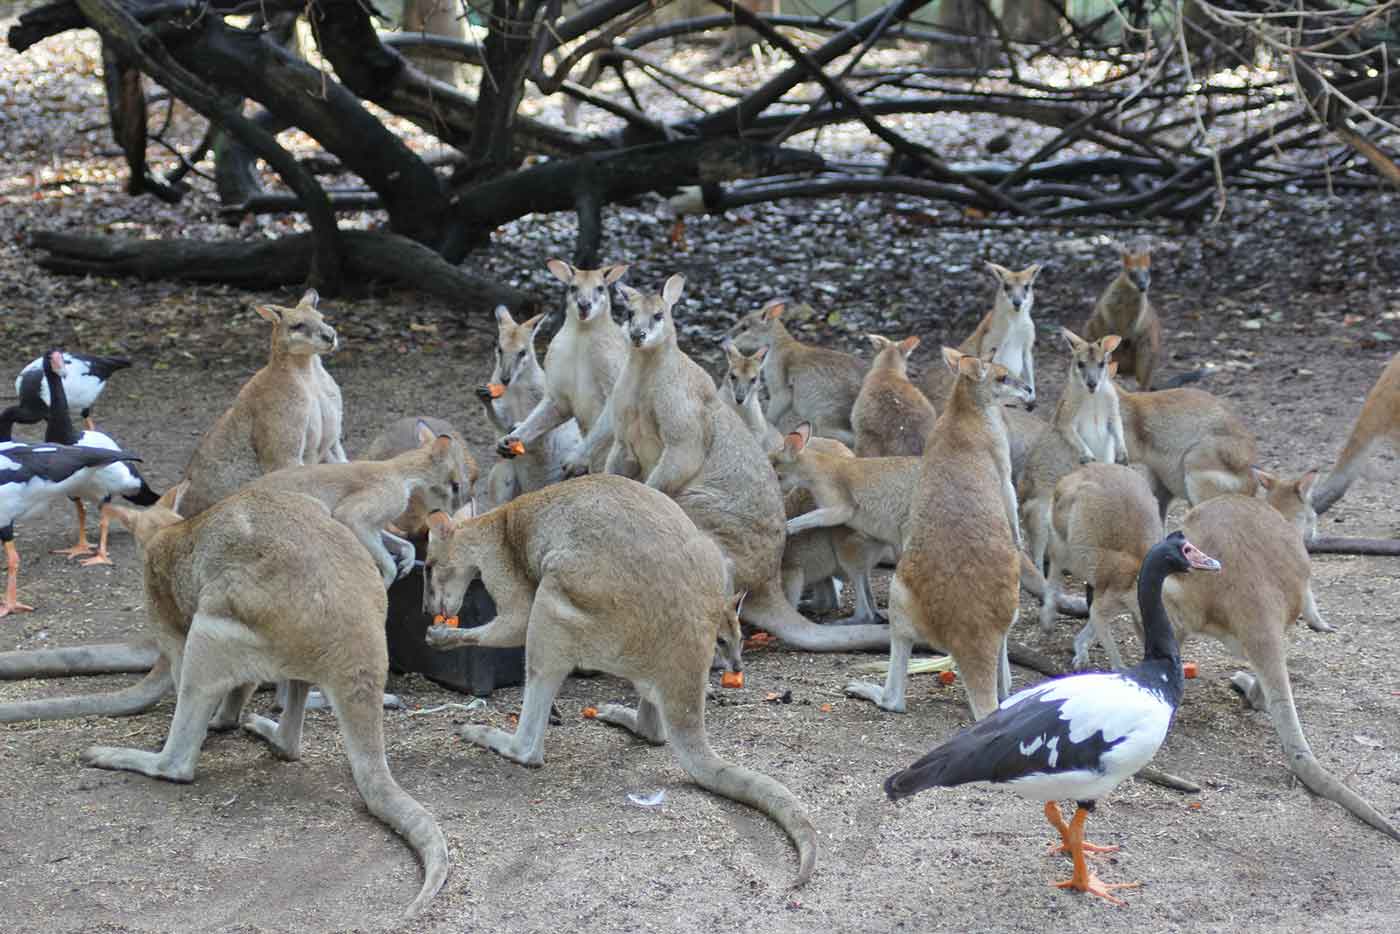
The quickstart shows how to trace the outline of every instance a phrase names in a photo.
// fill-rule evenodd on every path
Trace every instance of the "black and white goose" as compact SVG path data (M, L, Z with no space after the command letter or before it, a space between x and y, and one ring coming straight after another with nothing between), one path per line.
M1220 563L1199 550L1178 530L1150 549L1139 571L1138 594L1144 630L1144 659L1139 665L1120 672L1079 674L1052 680L1022 691L1005 700L995 712L958 734L885 782L885 793L894 801L932 787L948 787L974 782L998 783L1025 797L1045 802L1045 817L1060 833L1062 845L1055 850L1069 852L1074 862L1073 878L1055 885L1091 893L1122 905L1109 891L1138 883L1107 885L1088 870L1084 852L1117 850L1084 843L1084 823L1095 802L1149 762L1163 743L1183 693L1184 681L1176 640L1161 600L1162 584L1168 575L1196 570L1219 571ZM1057 802L1073 798L1079 805L1070 825L1065 824Z
M131 362L123 358L64 352L64 380L67 404L85 420L90 418L91 408L114 372L131 366ZM32 361L22 369L14 384L19 402L0 413L0 426L11 426L16 423L35 424L45 419L49 413L50 392L43 373L44 357Z
M73 547L52 552L75 558L83 557L82 565L112 564L107 549L110 519L101 507L118 494L139 506L151 506L160 498L148 485L136 467L125 461L120 460L90 471L73 485L68 495L75 505L79 538ZM56 402L49 406L45 442L115 451L123 449L107 434L91 429L79 433L73 424L66 394L66 355L54 349L43 357L41 366L50 399ZM87 558L94 548L86 539L84 498L100 503L99 541L96 553Z
M4 598L0 605L0 617L33 608L18 602L17 590L19 555L13 540L15 522L40 511L55 499L70 494L72 490L89 481L91 471L117 462L138 459L128 452L53 444L28 445L0 442L0 539L3 543L7 565L7 578Z

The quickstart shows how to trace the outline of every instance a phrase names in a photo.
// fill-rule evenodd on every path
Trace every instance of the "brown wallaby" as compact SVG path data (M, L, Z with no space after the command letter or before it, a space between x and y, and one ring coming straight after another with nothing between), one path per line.
M466 24L457 0L405 0L402 7L402 31L442 37L459 41L466 40L465 30ZM457 84L458 63L450 58L439 57L427 52L408 51L404 54L415 66L436 80L453 86Z
M1112 630L1113 620L1126 613L1141 625L1136 586L1138 571L1148 551L1163 538L1162 523L1150 487L1140 471L1111 463L1093 463L1077 468L1059 480L1054 489L1049 533L1047 585L1039 622L1044 631L1053 626L1062 574L1066 572L1086 583L1090 620L1074 640L1074 668L1088 667L1090 646L1096 640L1103 646L1114 669L1125 667Z
M415 553L412 543L384 530L386 526L411 509L416 499L420 511L474 509L477 467L461 440L448 434L436 435L424 421L417 424L418 447L388 460L301 466L274 471L248 485L249 489L264 491L280 490L305 494L319 500L337 520L349 527L377 564L386 588L412 568Z
M725 337L720 344L726 358L727 369L719 387L720 397L740 418L767 450L781 444L782 434L765 416L760 397L762 366L769 349L765 344L748 356L737 347L731 338Z
M547 393L547 377L538 362L534 346L534 337L543 313L517 324L504 305L495 308L498 333L494 353L494 366L487 384L476 390L490 420L504 433L524 421ZM525 447L524 453L498 462L489 470L485 492L486 508L494 507L518 495L564 479L564 463L582 441L577 420L569 419L549 431L539 440Z
M846 693L867 699L887 710L904 712L910 653L917 640L950 653L956 660L974 718L979 719L991 712L1011 688L1005 638L1017 611L1021 563L1020 538L1005 427L999 409L1004 400L1029 400L1030 388L1009 374L1005 367L944 347L944 361L959 374L927 444L908 518L902 553L889 589L890 663L885 686L855 682L846 686Z
M421 447L419 423L425 424L435 436L448 436L465 446L462 434L448 421L428 416L406 416L395 420L373 439L363 455L366 461L385 461ZM424 538L427 532L426 519L432 509L427 508L421 493L416 492L410 496L410 503L405 512L391 521L388 530L412 540ZM476 489L477 475L474 460L468 453L469 481Z
M553 700L564 679L577 667L603 671L633 682L641 697L637 708L600 706L597 719L623 727L654 745L670 741L686 773L704 788L759 809L778 823L797 845L799 886L812 875L817 851L817 835L802 805L787 788L765 775L720 759L710 748L703 722L707 680L718 638L729 665L738 668L743 643L723 556L713 541L701 533L677 504L660 493L622 477L589 476L530 493L477 518L432 517L427 558L426 611L451 616L457 612L469 583L478 576L496 603L498 616L487 624L466 630L433 625L426 634L429 645L443 649L465 646L527 647L527 673L518 728L514 734L476 724L462 727L461 737L527 766L542 765L544 734Z
M1368 394L1350 434L1333 467L1322 484L1313 491L1312 503L1318 514L1326 512L1341 498L1360 474L1365 463L1376 444L1388 441L1395 451L1400 452L1400 354L1396 354L1390 361Z
M1197 506L1211 497L1229 492L1252 496L1258 486L1251 470L1256 457L1256 441L1247 427L1220 399L1202 390L1183 388L1144 392L1128 392L1116 386L1129 462L1144 464L1163 519L1174 496Z
M867 336L877 351L853 407L851 418L855 439L854 451L858 457L921 456L925 441L937 418L936 409L907 376L907 359L919 345L921 339L914 335L897 343L873 334Z
M432 816L397 785L386 766L381 701L388 665L384 628L387 598L373 562L352 533L312 497L283 491L249 490L234 495L187 521L160 505L144 511L107 506L133 532L144 554L146 602L157 642L179 688L171 729L161 752L95 745L82 752L82 763L99 768L130 771L178 782L192 782L200 747L221 704L244 685L267 679L286 679L291 685L280 722L256 716L243 722L244 728L268 742L278 756L292 762L300 758L304 707L311 682L319 684L335 710L354 780L371 812L405 838L424 864L424 882L406 914L416 915L432 900L447 876L449 860L445 839ZM334 624L328 624L326 599L334 594Z
M1042 267L1037 263L1017 272L989 262L985 265L997 283L997 291L992 309L983 317L974 331L958 348L959 352L990 360L1005 367L1011 376L1027 385L1029 393L1028 405L1033 407L1036 399L1033 354L1036 329L1031 314L1034 302L1033 285ZM925 375L923 389L927 398L936 404L942 405L956 380L942 367L932 367Z
M231 407L223 413L201 439L186 468L178 509L182 516L193 517L260 475L290 465L347 461L341 442L342 407L339 389L321 364L320 355L336 351L337 335L317 310L319 298L315 290L308 290L296 307L258 306L257 313L272 324L271 351L268 363L243 386Z
M784 545L784 506L777 479L758 441L720 397L711 378L678 347L672 310L683 289L684 278L672 275L661 294L645 294L626 287L620 290L630 310L627 330L632 346L608 404L608 423L615 433L607 464L608 473L635 473L652 487L672 496L696 525L714 538L733 566L735 591L746 591L742 618L797 648L822 651L846 651L884 645L886 638L884 626L862 625L824 628L798 616L783 588L781 570Z
M1120 272L1099 298L1093 312L1082 327L1085 339L1093 341L1112 334L1121 336L1122 342L1116 353L1126 373L1133 375L1140 391L1151 390L1152 375L1162 355L1162 327L1148 296L1151 273L1150 245L1144 240L1133 243L1117 245L1122 263Z
M606 444L588 437L603 416L606 401L627 357L626 340L612 316L609 286L617 282L626 271L627 265L615 265L595 270L578 270L562 260L550 259L546 268L566 286L564 324L551 340L545 358L546 392L529 415L498 442L497 452L507 459L528 450L547 434L571 418L576 420L582 440L565 464L565 472L576 473L600 468L607 451Z
M1113 463L1126 458L1126 445L1116 390L1109 375L1109 355L1119 343L1115 334L1093 342L1084 341L1065 328L1060 331L1070 349L1071 359L1065 385L1054 414L1051 430L1042 434L1028 455L1017 484L1021 520L1031 558L1036 568L1043 569L1050 533L1050 515L1058 481L1081 465L1092 462ZM1158 533L1148 544L1148 548L1163 537Z
M804 344L796 339L781 320L788 306L780 301L743 316L727 334L741 350L767 349L762 366L763 380L768 392L767 419L778 428L789 418L810 423L815 434L837 440L849 446L855 444L851 424L851 412L860 391L866 368L864 361L846 352Z
M1179 634L1202 634L1214 638L1249 661L1254 673L1239 672L1231 679L1253 708L1267 711L1280 737L1289 769L1313 792L1338 803L1366 823L1399 840L1400 833L1382 814L1319 765L1304 735L1297 714L1286 664L1287 631L1302 611L1310 579L1309 557L1297 527L1263 500L1248 496L1220 495L1195 506L1186 515L1182 527L1191 541L1221 561L1222 574L1170 577L1164 588L1164 600Z

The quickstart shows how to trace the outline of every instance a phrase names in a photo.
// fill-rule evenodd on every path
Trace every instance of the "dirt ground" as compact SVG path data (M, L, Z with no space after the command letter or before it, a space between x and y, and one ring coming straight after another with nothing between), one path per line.
M1184 653L1201 665L1156 765L1202 784L1192 796L1131 780L1103 802L1090 823L1091 838L1124 846L1100 868L1107 881L1143 880L1126 910L1049 888L1070 866L1042 853L1050 834L1036 804L992 788L943 789L892 807L879 783L970 720L960 689L915 676L908 715L890 715L842 695L842 685L875 656L799 654L779 647L749 653L745 689L721 691L707 717L717 752L784 781L806 804L822 838L817 874L807 888L790 890L796 864L787 838L761 814L690 785L670 754L579 716L584 705L635 699L628 685L606 677L567 682L541 770L527 770L456 739L460 722L506 723L519 706L520 689L498 690L484 710L385 714L389 764L400 783L438 818L451 846L453 873L428 912L408 926L396 920L419 886L419 866L402 842L368 814L353 787L331 714L309 713L303 761L284 764L247 735L211 735L190 786L80 768L77 754L92 743L159 747L171 719L171 700L140 717L0 726L0 929L18 931L764 931L1044 931L1106 927L1180 931L1382 931L1398 925L1397 845L1291 780L1267 716L1246 710L1227 682L1238 663L1213 644L1193 642ZM1260 436L1262 462L1292 474L1331 463L1367 390L1400 340L1400 259L1394 194L1295 198L1233 194L1223 221L1198 230L1159 229L1154 289L1166 321L1169 373L1209 366L1203 387L1230 399ZM988 231L892 198L762 207L690 222L686 247L673 247L652 201L609 213L610 249L636 265L629 281L655 286L677 269L691 281L679 314L683 344L715 371L714 333L735 315L776 294L791 294L840 315L806 322L804 337L864 353L862 330L925 335L924 361L938 342L960 340L990 299L980 260L1048 263L1036 295L1042 393L1056 395L1066 359L1054 330L1080 324L1114 265L1104 230ZM62 134L73 112L40 94L24 100L26 124L0 159L5 235L0 246L0 373L10 374L51 344L128 354L137 364L114 379L97 412L103 428L145 457L143 468L157 490L175 482L201 433L264 356L264 328L250 304L296 297L181 284L59 278L37 268L24 231L87 224L151 235L213 218L210 204L168 208L125 197L110 149ZM1314 588L1335 635L1295 629L1290 663L1300 716L1318 759L1391 818L1400 821L1400 682L1390 653L1400 632L1400 568L1392 558L1324 557L1314 560ZM387 291L324 304L345 348L327 363L345 393L347 448L361 452L381 425L404 413L434 414L458 423L485 464L493 441L472 390L489 372L487 315ZM123 639L143 630L140 562L129 535L114 533L114 568L80 568L47 552L71 543L72 513L62 507L19 527L22 596L39 610L0 621L0 651ZM553 296L542 260L571 250L570 218L526 218L473 260L482 271ZM1323 534L1400 536L1396 454L1386 451L1321 525ZM130 676L0 685L0 701L111 688ZM391 676L390 687L412 707L467 700L416 676ZM1067 662L1074 624L1042 637L1029 614L1012 635ZM101 120L100 97L68 98L88 119ZM661 790L663 804L644 809L627 798ZM764 703L766 693L788 691L792 704ZM1018 689L1040 677L1016 668ZM91 175L55 180L78 164Z

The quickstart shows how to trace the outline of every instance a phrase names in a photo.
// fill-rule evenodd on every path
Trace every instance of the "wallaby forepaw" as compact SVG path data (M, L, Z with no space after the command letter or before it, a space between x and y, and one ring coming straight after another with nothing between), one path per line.
M1329 623L1318 615L1312 619L1307 620L1307 624L1312 631L1321 632L1338 632L1337 627Z
M521 448L521 443L512 435L507 435L498 441L496 451L499 456L506 459L513 459Z
M430 647L438 649L449 649L476 644L477 640L470 632L440 624L434 624L425 631L425 643Z
M286 761L298 761L301 757L301 751L298 745L294 747L288 745L282 735L279 723L269 718L254 715L241 724L245 731L266 741L278 757Z

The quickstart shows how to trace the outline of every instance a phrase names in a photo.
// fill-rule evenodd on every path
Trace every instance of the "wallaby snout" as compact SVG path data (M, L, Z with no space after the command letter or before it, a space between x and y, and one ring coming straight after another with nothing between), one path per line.
M1151 277L1150 270L1145 268L1132 270L1128 275L1133 284L1141 292L1146 293L1149 289Z

